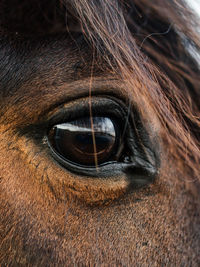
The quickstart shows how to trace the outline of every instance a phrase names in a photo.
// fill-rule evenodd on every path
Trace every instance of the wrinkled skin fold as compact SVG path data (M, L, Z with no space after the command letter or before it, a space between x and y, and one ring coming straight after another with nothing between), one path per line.
M200 38L194 29L199 22L184 1L145 0L69 1L36 1L0 0L0 248L0 265L5 266L161 266L200 266L200 220L199 177L200 151L199 142L200 124L199 120L200 110L199 69L198 64L188 50L188 45L199 51ZM96 116L113 118L113 127L122 145L115 149L110 160L105 165L93 166L74 163L59 155L48 138L53 126Z

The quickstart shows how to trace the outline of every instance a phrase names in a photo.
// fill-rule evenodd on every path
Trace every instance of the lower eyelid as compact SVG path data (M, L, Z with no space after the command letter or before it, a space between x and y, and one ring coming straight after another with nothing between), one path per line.
M124 195L127 191L129 186L129 182L125 174L121 173L112 177L112 179L108 178L103 178L99 179L94 177L89 177L75 174L67 170L60 166L57 162L53 160L46 147L43 152L38 156L43 158L47 166L48 166L43 172L44 181L47 185L55 197L60 200L64 201L67 195L69 197L78 199L90 205L103 203L112 201Z
M61 167L57 162L53 160L46 143L41 143L40 147L30 138L24 137L20 137L20 141L18 149L24 148L20 155L23 157L22 163L27 162L27 166L33 170L30 172L35 174L34 179L34 187L38 183L40 188L48 189L52 196L53 197L60 201L65 201L66 197L83 202L88 205L99 205L107 203L107 204L122 197L126 196L130 189L136 189L135 185L130 183L130 178L135 170L129 170L129 173L121 172L111 177L98 178L76 175ZM134 190L134 194L137 195L137 191ZM141 192L141 197L143 193Z

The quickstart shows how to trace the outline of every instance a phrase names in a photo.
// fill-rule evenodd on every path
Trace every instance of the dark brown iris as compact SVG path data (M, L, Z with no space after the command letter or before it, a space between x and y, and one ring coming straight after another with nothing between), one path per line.
M60 155L65 159L80 165L95 166L95 156L99 165L100 164L113 160L114 154L116 147L116 130L113 122L110 118L104 117L93 117L93 127L91 127L91 121L89 117L84 118L65 123L55 125L50 131L48 136L51 145L56 153Z

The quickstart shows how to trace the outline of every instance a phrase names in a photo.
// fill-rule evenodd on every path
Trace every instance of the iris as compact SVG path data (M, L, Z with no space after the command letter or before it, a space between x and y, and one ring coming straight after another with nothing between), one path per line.
M120 143L117 124L113 119L106 117L93 117L92 120L88 117L84 117L73 121L55 125L50 130L48 136L50 144L56 153L64 159L78 165L91 166L95 166L95 157L97 160L98 164L102 164L114 160L117 151Z

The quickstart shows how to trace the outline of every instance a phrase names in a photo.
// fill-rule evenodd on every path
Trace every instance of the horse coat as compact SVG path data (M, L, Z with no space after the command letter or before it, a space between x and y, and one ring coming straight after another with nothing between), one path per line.
M5 266L199 266L200 262L199 165L200 161L199 140L200 123L199 118L200 97L199 84L199 66L186 47L190 46L199 52L199 36L194 29L199 22L184 1L144 0L68 1L46 0L36 1L0 0L0 182L0 263Z

